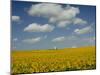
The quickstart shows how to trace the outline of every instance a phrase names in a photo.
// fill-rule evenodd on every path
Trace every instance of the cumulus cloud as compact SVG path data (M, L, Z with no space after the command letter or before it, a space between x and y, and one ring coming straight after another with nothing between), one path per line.
M12 21L16 22L20 21L20 16L12 16Z
M31 23L33 24L29 24L26 28L25 26L24 31L31 32L49 32L53 31L54 27L54 26L47 24L42 25L35 23Z
M87 24L87 21L84 20L80 18L75 18L73 23L75 24L82 25Z
M62 21L58 23L58 27L65 27L69 25L69 23L70 25L72 21Z
M62 9L60 5L54 4L45 3L42 3L38 4L32 5L28 12L30 14L28 15L35 16L33 15L39 16L50 17L57 16L59 13L60 11L61 13Z
M78 18L76 19L77 14L81 13L80 12L79 8L78 7L74 7L69 5L66 5L64 8L63 6L59 4L46 3L42 3L38 4L32 5L28 11L28 14L32 16L43 17L48 19L49 23L54 23L59 27L66 27L68 25L73 24L71 23L79 24L83 23L81 24L85 23L85 21L81 19ZM73 21L74 20L76 21Z
M41 37L36 37L36 38L24 39L25 40L21 40L25 43L33 44L39 42L41 39Z
M91 26L87 26L87 27L80 29L76 29L73 31L77 34L83 34L91 32L93 30Z
M61 42L65 41L66 38L64 36L60 36L62 37L59 37L52 39L52 42Z

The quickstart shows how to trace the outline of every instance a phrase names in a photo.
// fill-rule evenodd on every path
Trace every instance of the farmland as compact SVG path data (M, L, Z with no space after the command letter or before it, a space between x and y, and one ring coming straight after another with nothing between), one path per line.
M11 61L12 64L11 65L12 74L20 74L35 73L50 72L66 71L84 70L88 70L95 69L96 67L96 55L95 46L89 46L87 47L71 48L66 48L54 50L55 49L45 50L13 50L11 56L12 60Z

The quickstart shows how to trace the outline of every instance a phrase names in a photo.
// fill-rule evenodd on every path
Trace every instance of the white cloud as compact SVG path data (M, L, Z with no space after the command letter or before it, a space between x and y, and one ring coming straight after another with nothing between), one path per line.
M61 42L65 41L66 38L62 36L60 37L59 37L52 39L52 42Z
M73 24L83 25L88 23L87 22L87 21L84 20L80 18L75 18Z
M16 22L20 21L20 16L12 16L12 21Z
M49 32L53 31L54 27L54 26L47 24L42 25L35 23L33 23L24 28L24 31L31 32Z
M53 4L45 3L42 3L38 4L32 5L28 12L30 14L28 15L35 16L33 15L39 16L50 17L57 16L59 13L60 12L62 11L61 5Z
M65 27L69 25L70 23L71 25L71 21L62 21L58 23L58 27Z
M21 40L26 43L33 44L39 42L41 39L41 37L37 37L35 38L27 39Z
M91 32L93 30L91 26L87 26L87 27L80 29L76 29L73 31L77 34L83 34Z
M18 41L18 38L14 38L13 41Z
M81 13L80 12L79 8L78 7L74 7L69 5L64 6L66 7L61 7L63 6L59 4L45 3L42 3L38 4L32 5L28 11L28 14L32 16L43 17L48 19L49 23L54 23L59 27L65 27L71 24L85 24L86 22L86 21L80 18L77 18L77 14ZM73 21L74 20L76 21Z
M70 20L76 17L76 15L80 13L79 8L70 6L65 6L67 7L63 9L62 7L63 11L60 13L59 14L57 18L58 21L63 21Z

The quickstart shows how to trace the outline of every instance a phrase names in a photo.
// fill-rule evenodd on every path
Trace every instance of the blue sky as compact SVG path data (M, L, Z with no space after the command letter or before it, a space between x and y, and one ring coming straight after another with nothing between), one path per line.
M95 34L96 16L96 7L94 6L79 5L63 4L47 3L29 2L16 1L12 1L12 38L12 49L22 50L33 49L51 49L55 47L60 48L74 47L89 46L95 45Z

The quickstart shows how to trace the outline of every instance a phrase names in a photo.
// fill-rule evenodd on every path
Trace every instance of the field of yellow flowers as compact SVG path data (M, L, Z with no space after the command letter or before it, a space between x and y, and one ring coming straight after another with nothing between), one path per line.
M53 50L54 49L48 50L28 50L22 51L20 50L12 51L11 58L12 56L11 65L11 71L12 69L11 73L15 75L18 74L36 73L49 72L67 71L83 70L88 70L95 69L96 67L96 51L94 46L90 46L92 47L88 47L72 48L68 48Z

